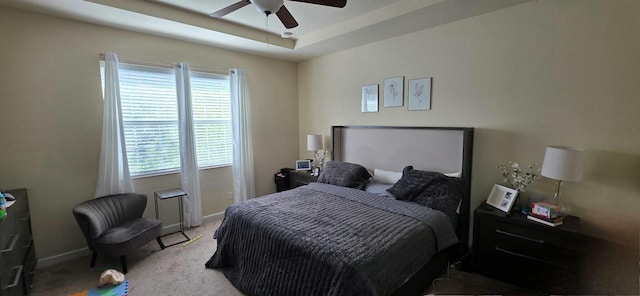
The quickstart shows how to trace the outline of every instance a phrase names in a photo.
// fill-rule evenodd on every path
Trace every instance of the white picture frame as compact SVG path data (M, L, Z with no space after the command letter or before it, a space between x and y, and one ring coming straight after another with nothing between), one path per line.
M311 160L307 160L309 159L305 160L296 160L296 170L301 171L309 171L312 169L311 164Z
M492 206L506 213L509 213L517 197L518 191L495 183L486 201L487 204Z
M383 100L383 107L399 107L403 106L404 102L404 75L399 77L395 77L389 78L384 79L383 84L383 89L384 93Z
M365 113L374 112L378 112L378 102L379 98L378 93L379 84L373 84L371 85L366 85L362 87L361 108L361 112Z
M431 105L432 77L427 78L413 79L408 80L408 87L407 92L408 102L407 106L409 111L418 110L431 110Z

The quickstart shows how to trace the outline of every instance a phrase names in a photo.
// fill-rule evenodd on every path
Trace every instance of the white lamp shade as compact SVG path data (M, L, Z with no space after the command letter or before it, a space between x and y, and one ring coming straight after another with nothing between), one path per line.
M545 155L541 171L541 175L552 179L566 181L579 181L583 179L584 155L585 149L572 147L556 146L547 146Z
M323 149L322 136L320 135L307 135L307 150L311 150L316 151L314 150L319 150Z

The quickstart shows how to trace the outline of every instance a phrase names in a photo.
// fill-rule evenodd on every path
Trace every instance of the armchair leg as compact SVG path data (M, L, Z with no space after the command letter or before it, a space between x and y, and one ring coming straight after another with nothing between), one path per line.
M124 255L120 257L122 268L122 273L125 274L127 273L127 271L126 256Z
M165 249L166 248L162 241L161 242L161 238L159 237L156 238L156 239L158 243L161 248L161 249Z
M90 267L94 267L95 265L96 260L97 256L97 252L94 251L92 254L91 262L90 263Z

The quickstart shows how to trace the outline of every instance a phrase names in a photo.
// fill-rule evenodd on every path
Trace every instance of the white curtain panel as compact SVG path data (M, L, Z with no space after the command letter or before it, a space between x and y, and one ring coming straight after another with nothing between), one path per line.
M118 59L116 54L112 52L107 52L105 56L105 67L103 113L103 123L101 152L95 198L112 194L134 192L129 170L126 151L119 83Z
M188 194L183 199L184 206L183 210L185 227L197 226L202 224L202 211L200 183L197 161L192 104L191 88L190 84L189 67L187 63L180 63L175 66L176 80L176 86L178 102L179 124L179 135L181 162L182 189Z
M232 116L233 150L233 161L234 199L235 203L242 202L255 197L254 164L253 160L250 103L250 99L248 90L246 70L242 69L230 69L230 84Z

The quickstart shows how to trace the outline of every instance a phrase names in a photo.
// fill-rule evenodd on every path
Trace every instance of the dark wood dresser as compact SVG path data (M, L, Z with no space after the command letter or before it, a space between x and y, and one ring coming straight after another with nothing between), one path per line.
M4 219L0 220L0 246L1 250L0 269L0 296L4 296L25 295L29 294L37 261L35 255L35 248L32 237L29 207L28 198L26 189L8 190L16 199L15 202L11 207L7 208L7 215Z
M499 210L477 207L474 217L474 268L481 274L506 282L552 294L638 294L638 249L623 247L614 243L592 237L581 229L579 217L566 216L563 224L555 227L547 226L527 219L525 215L516 212L508 216Z

